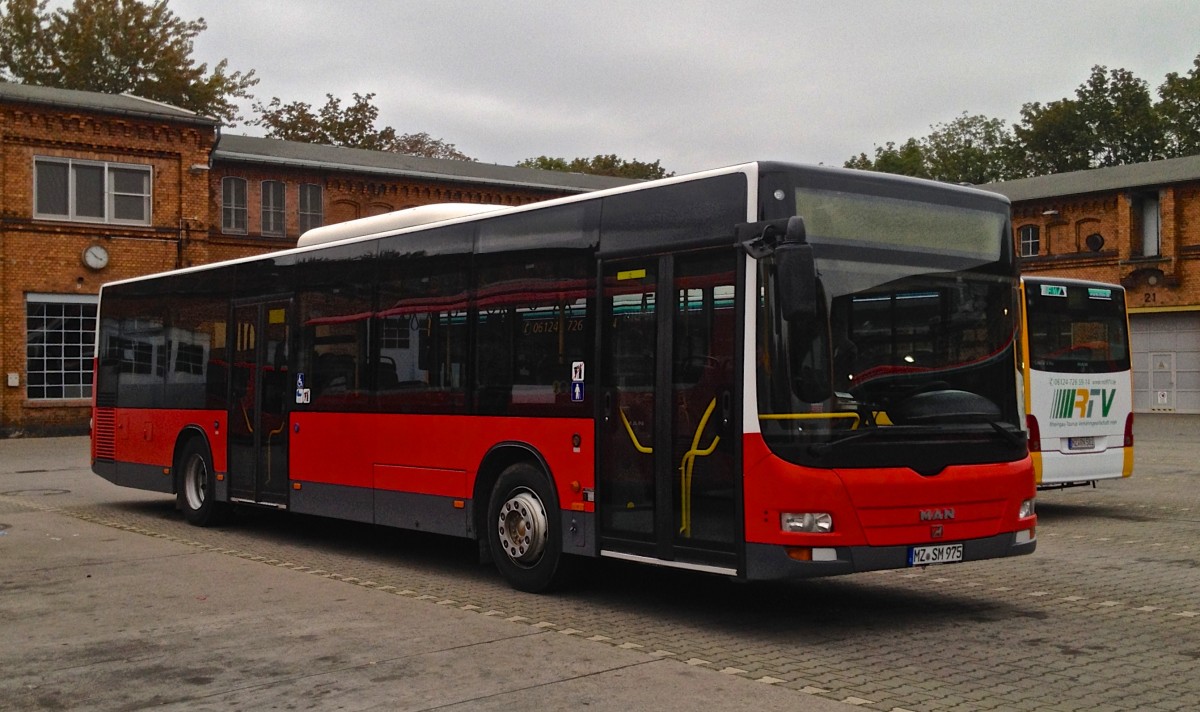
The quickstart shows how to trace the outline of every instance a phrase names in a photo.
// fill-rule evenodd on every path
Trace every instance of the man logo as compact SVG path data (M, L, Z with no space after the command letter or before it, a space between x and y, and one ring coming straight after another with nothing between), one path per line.
M918 519L922 522L934 521L951 520L955 518L955 510L952 508L946 508L942 509L938 509L920 510Z
M944 532L943 525L932 525L931 528L931 538L937 539L942 537Z

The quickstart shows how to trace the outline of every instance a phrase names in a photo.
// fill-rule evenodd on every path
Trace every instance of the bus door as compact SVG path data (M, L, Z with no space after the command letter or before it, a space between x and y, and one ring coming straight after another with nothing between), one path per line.
M284 506L287 501L288 462L287 397L295 393L289 378L288 359L290 299L235 304L234 310L234 333L231 376L232 391L230 403L228 448L229 458L230 494L232 500Z
M738 410L734 357L736 352L735 255L729 251L683 256L665 256L607 263L603 268L604 298L600 350L601 415L596 426L599 457L597 496L602 554L626 558L647 557L684 566L732 573L736 570L735 545L742 537L740 477L735 417Z

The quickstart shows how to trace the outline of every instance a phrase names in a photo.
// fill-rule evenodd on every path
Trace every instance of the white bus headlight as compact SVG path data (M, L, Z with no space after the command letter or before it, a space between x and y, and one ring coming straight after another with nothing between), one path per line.
M1035 513L1035 499L1029 499L1022 501L1018 516L1020 518L1032 517Z
M825 533L833 531L833 524L832 515L828 513L786 513L781 513L781 529L786 532Z

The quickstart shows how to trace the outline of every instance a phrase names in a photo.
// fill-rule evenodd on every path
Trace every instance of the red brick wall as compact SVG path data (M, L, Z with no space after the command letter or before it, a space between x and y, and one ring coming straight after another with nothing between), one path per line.
M189 165L206 163L216 134L212 127L103 115L39 105L0 104L0 434L18 432L77 432L86 428L90 413L88 401L28 401L25 396L25 302L27 293L95 295L103 282L174 268L184 218L190 230L207 231L207 176L188 172ZM126 226L33 219L33 161L42 156L116 162L152 166L152 212L149 226ZM88 269L80 258L85 248L94 243L104 244L110 254L109 266L99 272ZM7 386L8 373L18 373L20 386Z
M461 202L519 205L560 196L566 192L498 189L448 182L366 179L354 174L224 161L207 170L217 132L211 127L102 114L40 105L0 103L0 434L84 432L90 416L90 401L31 401L26 398L25 298L28 293L95 295L104 282L268 252L293 246L299 234L299 185L308 182L322 186L324 224L430 203ZM152 225L136 227L33 219L33 157L50 156L152 166ZM247 235L225 235L221 229L221 179L228 175L247 179ZM261 181L285 181L285 237L261 235ZM81 253L92 243L102 243L110 253L109 266L97 272L82 264ZM18 374L19 387L7 386L8 373Z
M1056 275L1124 284L1129 292L1129 308L1136 310L1166 310L1200 308L1200 182L1174 185L1155 191L1115 191L1095 196L1022 201L1013 205L1014 239L1018 241L1021 227L1034 224L1041 229L1041 250L1039 256L1021 259L1022 272ZM1136 201L1143 194L1158 195L1160 221L1160 247L1158 257L1144 257L1141 218ZM1099 233L1104 239L1104 247L1098 252L1089 251L1083 241L1092 233Z

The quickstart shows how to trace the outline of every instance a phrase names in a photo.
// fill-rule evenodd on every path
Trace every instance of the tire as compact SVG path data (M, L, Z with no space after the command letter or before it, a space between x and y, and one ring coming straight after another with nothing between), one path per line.
M569 577L572 557L562 554L562 524L556 496L548 478L540 468L528 463L517 463L504 470L498 479L489 501L485 526L492 558L502 576L516 589L534 593L546 592L564 583Z
M226 520L229 505L215 501L215 477L208 449L202 440L193 437L185 446L180 454L177 469L179 476L177 491L177 504L190 524L203 527L218 525Z

